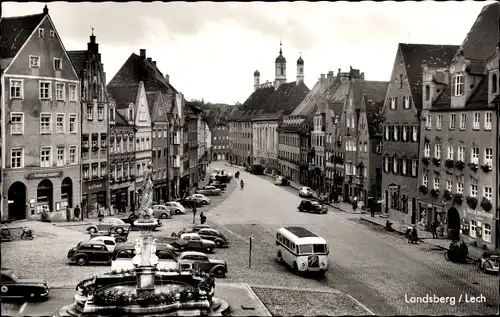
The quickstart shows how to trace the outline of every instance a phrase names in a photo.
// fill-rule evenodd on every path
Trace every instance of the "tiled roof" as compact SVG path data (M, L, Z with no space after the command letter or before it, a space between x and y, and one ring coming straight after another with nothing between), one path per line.
M437 106L441 108L444 107L450 107L451 97L451 87L447 86L449 87L445 87L440 96L433 102L433 106Z
M304 120L300 126L300 130L299 133L308 133L309 131L310 130L306 129L306 126L312 124L314 116L314 114L310 114L312 115L308 115L306 119Z
M373 81L361 81L357 80L352 83L354 91L354 98L356 106L360 106L364 95L365 99L365 107L369 133L372 136L380 133L382 121L380 120L382 113L382 109L389 84L389 82Z
M146 95L150 117L151 118L153 118L153 114L155 109L155 105L157 101L157 100L161 98L161 93L158 91L154 92L147 92Z
M240 111L248 112L248 111L261 109L264 105L265 104L267 99L270 95L270 94L274 92L274 88L272 87L267 87L265 88L260 88L253 92L249 97L242 105Z
M466 108L471 107L486 106L488 103L488 76L483 76L483 78L480 82L476 88L476 89L471 95L469 99L466 104Z
M77 75L80 76L81 72L86 69L87 55L87 51L82 50L80 51L67 51L67 53L74 68Z
M14 58L22 46L28 39L36 27L38 26L45 16L45 14L40 14L23 16L1 18L1 24L2 34L0 34L1 40L0 58L4 59L9 58Z
M139 83L134 84L126 84L119 86L107 86L107 90L109 95L110 95L115 99L116 103L116 108L128 108L128 105L131 103L135 104L138 91L139 87Z
M496 46L499 40L499 27L500 3L495 3L484 6L459 49L462 51L465 58L469 60L474 60L485 61L495 53ZM459 52L457 52L458 57Z
M421 109L422 103L422 68L423 64L427 64L431 68L440 68L449 66L458 48L456 45L441 45L419 44L411 44L399 43L399 46L405 65L409 85L412 92L413 101L417 109Z
M500 95L498 95L493 99L492 104L499 104L500 102Z
M126 118L124 118L117 110L115 113L115 125L120 126L128 126L129 124Z

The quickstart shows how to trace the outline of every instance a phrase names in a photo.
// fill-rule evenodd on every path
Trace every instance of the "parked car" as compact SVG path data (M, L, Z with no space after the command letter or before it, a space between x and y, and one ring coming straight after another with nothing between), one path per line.
M123 233L124 234L119 234L107 232L100 231L100 232L90 234L90 239L92 239L98 237L113 237L117 243L123 243L127 241L129 232Z
M263 175L264 173L264 167L262 165L256 164L251 166L251 170L250 172L255 175Z
M202 251L211 252L216 248L215 242L206 239L202 239L197 233L191 232L181 232L180 235L173 234L170 240L166 240L165 242L171 244L175 249L183 251L188 250Z
M285 178L281 176L277 176L274 182L275 185L286 186L288 186L290 184L288 180Z
M180 203L175 201L170 201L172 202L168 202L164 205L171 211L171 215L176 214L185 214L186 212L185 208Z
M111 269L116 271L125 270L130 270L134 268L133 260L132 260L135 255L135 244L129 243L118 245L115 249L111 261ZM157 243L156 246L156 255L158 259L157 269L178 269L179 266L176 260L177 256L172 245L167 244Z
M225 248L229 247L229 242L227 238L218 230L211 228L201 228L197 231L194 231L203 239L213 241L218 248Z
M311 188L309 187L301 187L299 191L299 196L302 197L311 197L313 196L313 192Z
M252 167L250 166L246 166L245 169L245 171L251 173L252 171Z
M32 300L45 299L49 296L50 290L46 281L40 279L24 278L19 277L14 273L12 269L5 268L1 268L1 288L0 297L3 302L9 299L21 299Z
M177 261L181 269L192 269L214 274L215 277L221 278L225 277L228 271L226 261L215 259L210 259L206 254L199 252L187 251L182 253L177 257Z
M218 181L222 183L227 183L231 182L232 177L231 177L227 175L216 175L215 177L215 181Z
M198 204L202 205L206 205L210 204L210 199L205 196L206 195L200 194L195 194L185 198L186 201L191 202L195 202Z
M124 221L118 218L108 218L98 222L98 224L92 225L86 228L86 231L90 233L95 233L103 231L106 232L121 234L129 231L130 227L130 224L125 223Z
M315 201L306 200L302 200L299 206L298 205L298 210L301 212L309 212L325 214L327 213L327 210L326 206Z
M102 241L105 245L109 252L114 252L115 248L118 243L114 237L108 236L99 236L89 239L92 241Z
M172 211L167 206L163 205L154 205L152 206L153 212L153 216L156 218L167 219L172 218Z
M67 257L70 263L75 263L81 266L84 266L91 263L109 263L112 257L113 253L109 251L103 241L96 241L91 240L80 242L76 247L72 248L68 251Z
M480 259L478 261L479 269L484 272L486 273L499 274L500 254L495 252L485 251L482 255Z
M206 196L217 196L221 195L222 192L221 189L208 185L210 186L205 186L204 188L196 190L197 195L198 194L202 194Z
M212 186L221 190L222 191L224 191L227 187L227 185L223 183L216 181L209 181L208 185L211 186Z
M130 230L136 230L138 229L136 225L135 226L135 221L139 219L139 215L132 213L134 214L130 214L127 218L122 218L121 220L126 223L129 224L130 224ZM156 229L162 226L163 226L162 222L158 219L156 219L157 223Z

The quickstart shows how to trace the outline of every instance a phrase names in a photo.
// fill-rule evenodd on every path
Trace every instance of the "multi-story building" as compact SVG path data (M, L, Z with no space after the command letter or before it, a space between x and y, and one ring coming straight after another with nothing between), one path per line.
M81 138L82 197L81 204L81 209L84 215L87 215L89 211L96 209L100 206L109 207L108 168L108 105L109 103L106 91L106 79L96 38L93 32L87 45L87 50L75 51L68 51L68 55L81 81L81 90L79 93L81 97Z
M417 219L416 200L419 195L418 191L419 139L419 134L422 105L422 65L425 61L429 67L436 68L448 66L459 46L451 45L403 44L399 42L383 110L385 121L383 125L384 133L382 146L383 156L383 166L382 185L383 199L382 208L384 213L390 213L390 218L406 224L416 223ZM406 164L404 175L402 164Z
M176 198L180 197L181 191L181 179L184 174L184 168L183 161L184 157L183 138L184 129L183 128L185 119L184 112L184 98L182 93L176 93L175 97L175 101L171 111L170 124L171 129L169 147L171 155L170 158L170 162L172 179L170 181L170 198Z
M204 112L202 112L200 117L198 121L198 140L199 144L198 149L198 167L199 181L205 178L207 170L207 165L211 162L210 150L207 146L207 133L210 133L210 129L208 127L207 119Z
M109 174L110 204L116 209L120 211L135 210L135 165L135 128L134 121L124 116L122 111L116 109L116 102L110 95L109 112Z
M204 137L205 142L205 147L207 152L207 156L208 164L210 164L212 160L212 130L209 124L210 120L209 118L205 118L205 123L204 128L205 132ZM226 125L227 131L229 130L227 124ZM227 144L229 144L229 140L227 140ZM229 149L229 145L227 145L228 150ZM229 156L229 153L225 158Z
M200 108L198 102L186 102L186 112L185 133L187 134L188 154L188 168L189 170L187 184L187 189L190 190L193 186L199 182L200 177L200 171L198 165L200 157L198 155L199 143L202 142L200 133L201 127L200 121L201 121L202 110Z
M209 116L208 120L211 127L211 131L212 141L211 143L212 147L212 157L213 161L220 161L229 160L230 151L229 149L230 145L229 136L229 126L224 118L210 118Z
M300 164L300 137L299 133L301 130L301 125L305 118L300 116L285 116L280 123L278 129L278 161L280 173L287 178L296 182L300 182L299 162Z
M135 202L136 208L138 205L138 199L141 195L145 172L147 171L149 165L152 165L152 142L151 144L152 135L151 122L144 84L141 80L138 84L130 84L107 86L108 93L116 100L116 111L126 118L129 122L134 124L135 132L134 136L135 142L135 167L134 174L136 175L135 180L136 195ZM123 179L123 170L117 170L116 175L117 181L119 178Z
M43 13L26 16L2 18L1 25L3 30L1 55L2 71L1 77L3 90L1 107L2 147L2 208L4 217L16 219L38 218L44 207L48 208L52 219L65 219L66 206L73 208L81 201L80 154L81 120L80 101L80 82L45 5Z
M182 149L179 146L171 145L169 141L173 140L172 134L175 133L180 137L182 125L178 124L182 119L183 112L177 111L177 102L178 91L171 85L168 74L164 75L158 68L155 62L151 57L147 58L145 49L140 49L139 55L132 53L109 83L109 86L139 83L140 81L144 82L145 91L148 93L160 92L162 102L165 106L166 115L169 123L167 127L167 137L164 133L165 125L164 121L160 121L156 136L154 142L157 151L153 160L158 175L155 175L156 199L158 202L162 199L161 195L165 190L170 197L179 192L179 176L172 176L178 174L179 170L170 165ZM163 161L167 162L166 173L160 166ZM162 132L161 136L159 135L160 125ZM162 150L159 153L161 157L158 157L158 150ZM171 112L176 110L176 115ZM159 168L162 173L158 173ZM166 185L168 189L163 189Z
M499 36L499 4L495 3L484 7L448 68L437 69L425 65L422 77L422 117L425 123L421 128L420 152L422 157L420 168L420 196L418 204L422 217L420 221L423 225L438 221L443 229L444 235L451 239L462 239L490 249L497 247L496 236L496 179L497 162L494 158L497 143L493 133L497 130L497 113L492 101L498 96L498 53L497 48Z
M246 114L240 111L236 111L229 120L229 132L230 136L229 143L231 153L229 160L231 164L242 165L253 165L252 150L252 129L251 114Z

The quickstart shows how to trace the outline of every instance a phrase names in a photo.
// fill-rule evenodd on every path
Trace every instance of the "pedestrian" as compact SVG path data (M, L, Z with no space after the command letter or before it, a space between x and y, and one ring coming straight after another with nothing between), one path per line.
M355 196L352 201L352 205L353 211L356 211L358 206L357 196Z
M431 227L431 231L433 238L434 239L438 239L437 230L438 224L436 220L432 222Z
M206 217L202 211L200 214L200 220L201 224L205 224L206 220Z
M333 199L334 203L338 203L338 193L336 189L334 189L333 195Z
M98 220L101 221L103 220L104 216L104 208L102 206L98 205Z
M71 212L69 206L66 206L66 216L67 222L70 222L71 220Z
M375 209L373 205L373 198L369 198L368 203L368 207L370 210L370 214L372 218L374 217Z
M78 221L79 221L80 213L81 212L79 206L77 205L74 209L73 211L75 220Z
M193 199L193 205L192 209L193 215L193 224L195 224L195 217L197 212L196 203Z

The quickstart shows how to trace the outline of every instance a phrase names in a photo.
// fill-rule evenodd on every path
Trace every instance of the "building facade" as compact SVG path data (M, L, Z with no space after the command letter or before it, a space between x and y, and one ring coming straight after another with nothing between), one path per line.
M391 219L408 224L417 223L417 208L416 201L419 196L418 188L419 184L418 178L419 158L419 141L420 121L422 106L422 90L421 75L423 62L426 61L430 67L446 67L450 62L459 46L446 45L407 44L400 43L398 46L391 76L384 104L383 112L385 120L384 125L384 133L382 145L383 161L382 189L383 193L383 212L390 213ZM403 161L407 166L403 175Z
M225 120L221 120L214 118L213 120L209 120L212 128L211 130L212 142L211 140L212 150L212 161L222 161L229 160L230 151L229 130L229 126Z
M278 131L278 161L280 173L287 178L296 182L300 182L300 170L299 166L300 162L300 137L299 133L301 129L301 125L305 118L300 116L285 116L279 126Z
M108 168L108 142L109 128L108 123L109 103L106 91L106 79L96 38L93 32L87 45L87 50L77 51L69 51L68 55L81 81L81 111L82 115L81 126L81 157L82 191L81 209L84 215L87 215L89 211L96 210L100 206L109 207Z
M230 119L229 126L229 133L230 135L229 144L231 152L230 159L230 164L243 165L253 165L252 150L252 123L250 118L243 116L239 111Z
M3 87L1 108L2 144L2 203L3 217L14 219L38 219L45 206L50 212L52 220L65 219L65 207L74 208L81 200L80 149L81 127L80 94L80 82L54 25L45 6L42 14L18 17L2 18L2 31L14 33L3 39L1 56L2 70L1 78Z

